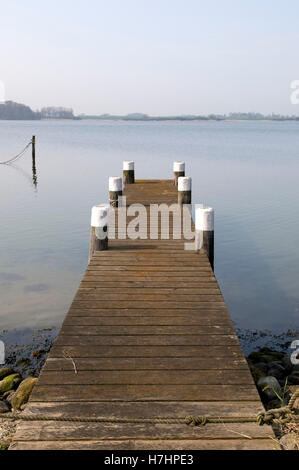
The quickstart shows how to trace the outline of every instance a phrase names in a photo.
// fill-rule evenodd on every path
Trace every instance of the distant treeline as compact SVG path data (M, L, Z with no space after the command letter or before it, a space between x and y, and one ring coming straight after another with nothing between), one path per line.
M7 101L4 103L0 103L0 120L29 120L52 119L90 119L116 121L118 120L129 121L205 121L244 120L255 121L260 120L283 121L289 120L294 121L299 121L299 117L294 115L290 116L285 116L278 114L262 115L264 114L251 112L247 113L214 114L204 115L151 116L143 113L134 113L123 116L106 114L98 115L87 115L83 114L76 116L71 108L57 107L45 107L38 111L32 111L31 108L23 104L16 103L12 101Z
M104 115L88 115L82 114L78 117L81 119L87 119L108 120L112 121L116 120L131 121L205 121L244 120L261 120L284 121L286 120L299 121L299 116L285 116L277 114L264 115L260 113L254 113L250 112L248 113L231 113L227 115L225 114L193 115L164 116L151 116L146 114L138 113L129 114L124 116L118 115L102 114Z
M12 101L7 101L4 103L0 103L0 120L29 120L52 119L76 119L73 113L72 109L60 107L47 107L43 108L39 111L32 111L31 108L23 104L16 103Z

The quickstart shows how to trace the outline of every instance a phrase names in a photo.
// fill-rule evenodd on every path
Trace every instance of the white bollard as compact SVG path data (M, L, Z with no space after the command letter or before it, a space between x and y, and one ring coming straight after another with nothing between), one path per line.
M95 251L103 251L108 249L108 234L109 212L109 205L99 205L92 208L91 219L91 229L90 242L89 263Z
M178 186L178 178L181 177L185 177L185 162L174 162L173 168L174 174L174 185L177 186Z
M195 220L196 236L198 241L199 249L203 248L206 252L213 270L214 270L214 213L214 209L210 207L197 207L195 210Z
M113 207L118 207L119 205L119 198L122 196L123 192L123 185L122 178L120 177L110 177L109 180L109 185L110 201L110 205Z
M191 204L192 200L192 178L190 177L179 177L178 180L178 201L179 205L187 204Z

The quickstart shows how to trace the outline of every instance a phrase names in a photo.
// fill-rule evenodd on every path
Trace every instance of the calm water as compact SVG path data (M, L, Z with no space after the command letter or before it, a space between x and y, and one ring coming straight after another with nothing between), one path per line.
M0 274L0 328L42 328L60 325L71 302L86 266L88 255L90 212L92 204L107 202L107 177L121 174L123 159L135 159L137 178L172 178L172 162L180 158L186 161L189 174L193 176L194 202L212 205L216 211L216 243L215 262L216 274L234 321L241 328L270 330L278 333L299 327L299 252L298 245L299 223L299 123L223 122L173 123L79 122L0 122L0 161L5 160L19 152L35 133L37 140L37 191L31 183L31 157L30 150L14 167L0 166L1 259Z

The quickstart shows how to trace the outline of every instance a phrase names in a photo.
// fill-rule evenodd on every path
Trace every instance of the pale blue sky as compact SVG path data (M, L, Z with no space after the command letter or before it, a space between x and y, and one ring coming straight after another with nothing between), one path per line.
M299 0L84 0L0 0L0 78L6 85L6 99L27 103L35 109L48 105L72 106L76 113L118 113L141 112L156 114L220 113L234 111L254 111L299 114L299 105L295 106L290 103L290 82L299 78L298 56L299 52Z

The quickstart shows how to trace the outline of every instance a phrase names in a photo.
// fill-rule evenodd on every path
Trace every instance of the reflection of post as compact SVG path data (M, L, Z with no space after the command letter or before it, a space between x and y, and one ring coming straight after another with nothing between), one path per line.
M35 151L35 136L32 136L32 179L34 187L37 188L37 175L36 168Z

